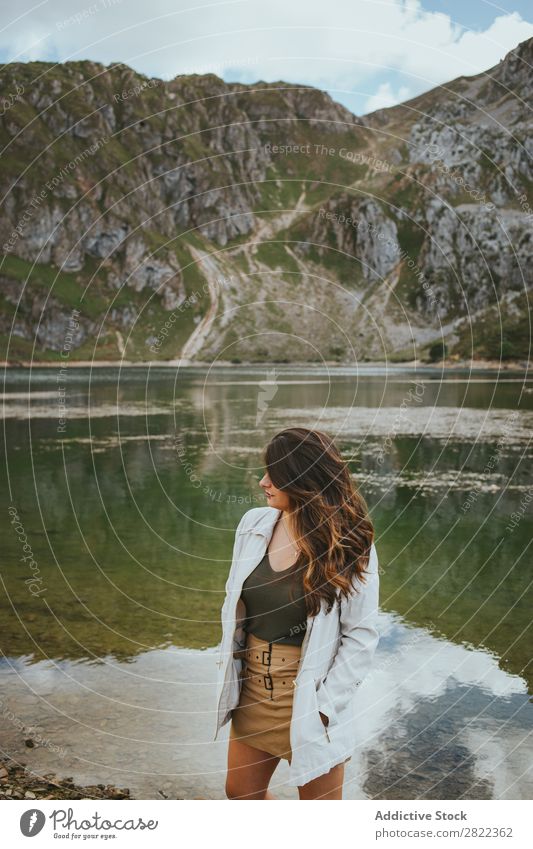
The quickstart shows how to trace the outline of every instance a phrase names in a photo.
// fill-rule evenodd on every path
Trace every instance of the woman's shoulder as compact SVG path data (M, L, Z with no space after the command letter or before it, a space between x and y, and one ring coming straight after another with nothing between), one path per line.
M376 543L372 542L370 550L368 566L366 571L369 573L379 573L379 562L375 544Z
M250 509L244 513L237 527L236 532L241 533L254 529L261 529L274 522L276 517L279 512L277 509L267 506L262 507L255 507Z

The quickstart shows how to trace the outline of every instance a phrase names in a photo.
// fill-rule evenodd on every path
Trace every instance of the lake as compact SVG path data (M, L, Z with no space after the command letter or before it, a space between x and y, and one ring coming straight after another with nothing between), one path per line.
M381 572L380 642L374 669L360 689L354 754L347 771L345 798L532 798L531 747L527 741L533 726L531 653L533 594L531 581L533 380L519 371L442 371L437 368L298 367L276 364L260 367L10 368L4 386L5 467L3 471L2 622L0 678L3 749L37 768L73 776L82 783L113 781L143 798L223 798L225 739L212 744L214 651L220 635L219 616L236 525L245 510L266 503L257 484L264 472L260 451L275 431L293 425L316 427L334 436L371 511ZM279 796L294 799L283 764L274 780ZM27 735L40 738L31 750L23 746Z

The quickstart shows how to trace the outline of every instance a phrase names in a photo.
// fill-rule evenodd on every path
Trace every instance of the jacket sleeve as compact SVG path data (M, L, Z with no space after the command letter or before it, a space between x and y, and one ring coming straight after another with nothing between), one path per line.
M225 586L225 597L221 611L221 618L223 634L225 630L228 626L226 621L227 617L227 613L232 594L231 589L235 572L238 565L238 559L240 555L241 542L240 533L245 524L247 513L244 513L239 522L235 532L235 536L232 554L232 559L228 575ZM234 638L233 645L233 649L239 648ZM219 647L220 650L224 641L222 637Z
M357 578L357 590L341 600L339 613L340 621L340 642L333 663L324 679L320 682L317 692L318 709L329 719L329 724L333 725L338 722L338 713L347 705L356 689L370 669L379 638L375 623L379 598L379 582L378 559L374 544L372 543L365 583L360 582Z

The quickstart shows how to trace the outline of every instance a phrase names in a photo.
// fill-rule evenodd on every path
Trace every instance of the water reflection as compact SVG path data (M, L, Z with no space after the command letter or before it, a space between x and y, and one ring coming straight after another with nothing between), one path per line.
M23 657L0 664L0 687L8 696L2 706L26 726L22 734L15 721L4 723L4 745L13 756L25 756L23 737L38 732L43 743L32 750L32 765L45 771L52 768L86 782L112 782L128 787L136 798L223 798L227 726L219 741L212 743L215 666L215 652L168 649L140 653L126 665L109 656L96 664L44 661L29 666ZM353 727L354 753L346 773L345 798L530 798L533 784L523 746L532 724L525 681L498 668L497 659L486 652L452 644L422 629L406 627L397 616L382 613L379 626L382 636L374 669L359 689ZM271 786L280 798L294 798L295 790L286 786L287 767L281 764Z
M165 740L173 740L172 757L189 770L188 740L206 741L211 649L219 640L219 612L237 522L247 508L265 504L257 483L262 474L261 448L277 429L292 424L323 427L334 434L371 509L376 527L381 576L385 667L376 669L362 694L371 708L360 728L365 734L353 762L353 793L387 798L448 793L502 796L524 786L521 753L512 750L532 721L526 693L531 691L531 513L522 509L520 521L511 529L510 519L531 492L531 435L533 396L520 375L470 380L458 376L336 373L278 368L275 389L257 426L258 399L267 369L107 372L69 371L66 431L59 434L53 372L29 376L21 369L10 373L4 399L7 476L1 488L5 516L10 502L16 507L47 590L37 598L29 594L19 540L9 524L2 543L1 650L26 681L64 698L70 720L51 726L73 743L78 723L86 722L75 706L94 690L86 717L91 732L101 719L110 733L148 739L148 715L160 697L166 719L160 729ZM175 681L197 681L206 714L187 716L195 735L176 714L174 706L189 704L187 690ZM37 723L39 708L9 674L10 698ZM162 776L149 745L135 755ZM132 705L115 720L105 688L111 688L111 700ZM172 672L159 697L151 679L164 679L170 665ZM497 757L505 758L505 772L490 773ZM218 793L219 775L204 787L206 793ZM185 780L173 778L169 787L183 791ZM409 391L423 384L417 400ZM506 732L495 733L503 717Z

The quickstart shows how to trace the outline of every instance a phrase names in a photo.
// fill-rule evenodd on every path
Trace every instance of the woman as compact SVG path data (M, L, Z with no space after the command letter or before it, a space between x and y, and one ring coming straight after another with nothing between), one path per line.
M289 782L298 787L300 799L341 799L345 764L353 750L354 695L369 667L379 638L374 622L378 604L378 559L373 541L374 532L365 501L355 488L347 468L331 439L323 433L302 428L290 428L277 434L266 447L264 457L266 472L260 483L269 505L247 511L237 526L233 555L222 613L223 635L220 647L216 737L220 728L231 719L226 795L232 799L274 799L267 786L281 757L289 761Z

